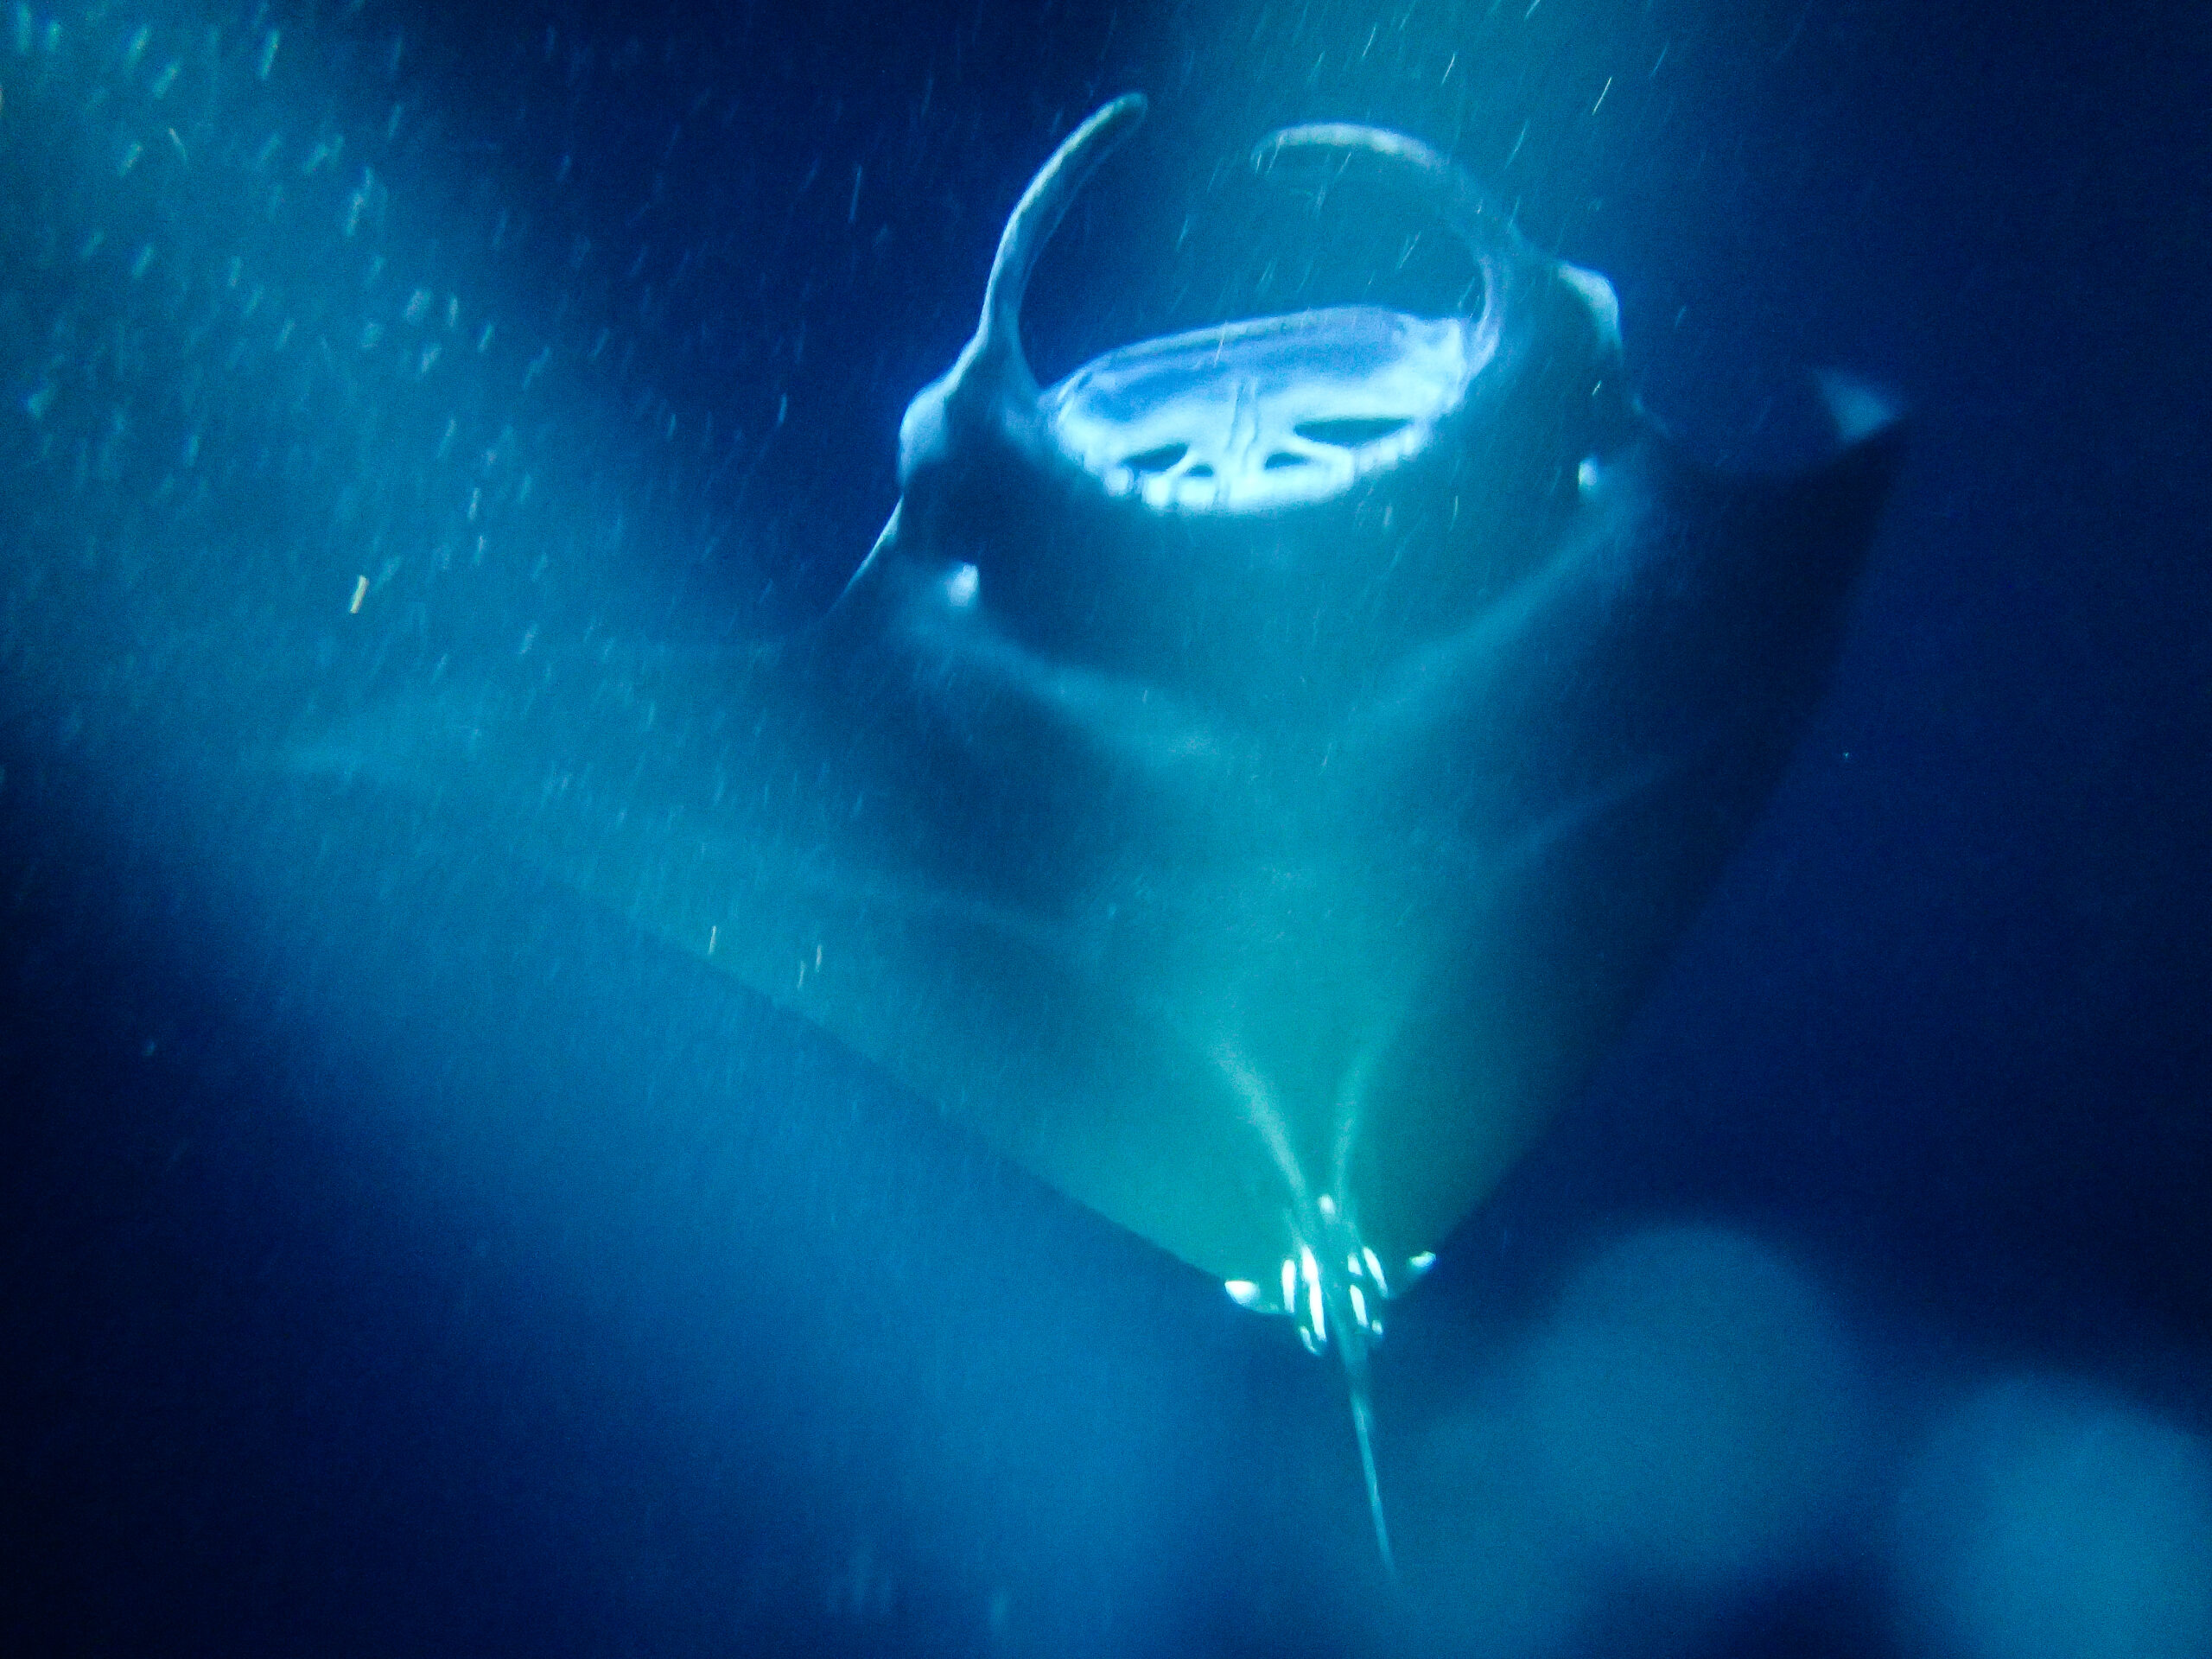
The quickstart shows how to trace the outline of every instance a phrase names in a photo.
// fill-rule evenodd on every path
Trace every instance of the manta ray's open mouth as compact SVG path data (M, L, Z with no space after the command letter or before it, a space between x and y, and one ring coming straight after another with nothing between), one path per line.
M1415 139L1377 129L1338 124L1287 128L1268 137L1250 158L1262 176L1300 175L1316 163L1333 175L1357 162L1382 169L1435 216L1474 256L1478 302L1472 315L1429 317L1359 303L1237 321L1123 346L1094 359L1049 390L1039 390L1020 342L1020 302L1038 257L1084 181L1142 116L1143 100L1132 96L1107 105L1069 138L1026 191L1002 233L977 333L950 372L917 397L902 424L900 479L910 493L922 476L1003 442L1018 467L1166 515L1217 517L1272 514L1325 505L1428 452L1469 404L1470 389L1496 356L1513 271L1533 264L1518 234L1455 165ZM1604 279L1559 267L1587 303L1604 353L1618 354L1615 311Z
M1095 359L1043 395L1046 417L1058 448L1115 495L1135 494L1154 509L1239 513L1325 499L1427 448L1440 422L1456 410L1493 345L1467 318L1423 319L1376 307L1353 305L1246 321L1134 344Z
M1408 181L1475 257L1483 302L1474 315L1428 318L1369 305L1340 306L1236 321L1127 346L1097 358L1042 395L1039 410L1053 445L1112 496L1135 496L1154 510L1189 513L1253 513L1327 501L1427 450L1498 348L1502 227L1460 171L1415 139L1376 129L1329 124L1285 129L1254 152L1255 168L1269 174L1286 157L1322 158L1338 168L1354 153L1378 160Z

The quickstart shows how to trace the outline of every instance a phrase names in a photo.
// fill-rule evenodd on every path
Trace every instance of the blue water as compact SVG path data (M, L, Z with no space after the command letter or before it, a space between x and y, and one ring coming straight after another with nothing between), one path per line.
M2197 301L2211 251L2207 19L2183 7L2017 23L1897 5L934 6L779 9L15 6L0 14L0 1239L5 1239L0 1647L20 1653L2192 1654L2212 1648L2212 917L2202 849L2212 822L2212 435ZM1382 1580L1336 1376L1197 1274L1007 1166L846 1052L489 845L346 817L266 756L396 665L522 661L550 638L646 636L705 654L818 611L891 510L898 416L969 335L1003 212L1074 121L1131 87L1154 110L1047 255L1027 315L1046 378L1116 344L1273 306L1419 296L1450 274L1382 223L1306 271L1249 257L1276 233L1220 177L1268 128L1313 118L1375 120L1448 148L1547 248L1613 279L1640 395L1699 454L1736 467L1783 466L1818 444L1806 368L1848 368L1901 397L1913 441L1829 696L1774 805L1601 1077L1444 1251L1377 1358L1378 1454L1406 1582Z

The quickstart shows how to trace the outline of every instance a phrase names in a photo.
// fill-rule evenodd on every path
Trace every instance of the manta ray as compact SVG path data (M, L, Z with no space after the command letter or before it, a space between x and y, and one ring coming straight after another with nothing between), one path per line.
M1136 95L1111 102L1065 138L1005 224L973 339L902 420L897 508L833 608L811 626L712 666L645 648L541 664L391 715L355 765L487 843L507 845L851 1046L1026 1167L1342 1357L1378 1546L1390 1558L1375 1465L1368 1366L1384 1310L1586 1079L1771 791L1835 657L1848 595L1899 454L1898 427L1878 397L1834 383L1835 451L1801 476L1729 480L1686 457L1630 395L1613 290L1602 277L1540 253L1457 166L1414 138L1363 125L1309 125L1274 132L1252 153L1260 175L1409 199L1464 245L1479 276L1460 309L1431 316L1360 303L1252 318L1122 346L1040 389L1021 345L1024 287L1071 200L1145 111Z

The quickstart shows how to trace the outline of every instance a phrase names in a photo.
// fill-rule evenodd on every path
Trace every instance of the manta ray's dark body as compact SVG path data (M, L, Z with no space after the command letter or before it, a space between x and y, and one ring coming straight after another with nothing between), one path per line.
M1359 169L1335 188L1413 190L1468 247L1482 276L1470 315L1426 318L1363 305L1255 320L1123 348L1040 391L1022 356L1018 312L1031 265L1080 183L1143 111L1125 98L1072 134L1027 191L1004 232L976 339L905 418L898 511L830 616L723 673L596 658L440 698L374 744L381 771L839 1036L1057 1185L1344 1353L1366 1443L1365 1356L1382 1308L1587 1075L1771 789L1834 656L1843 612L1898 451L1895 429L1869 398L1837 398L1844 444L1827 465L1789 480L1728 481L1690 462L1641 414L1623 383L1616 306L1604 280L1539 255L1455 168L1414 141L1363 127L1293 129L1261 146L1261 168Z

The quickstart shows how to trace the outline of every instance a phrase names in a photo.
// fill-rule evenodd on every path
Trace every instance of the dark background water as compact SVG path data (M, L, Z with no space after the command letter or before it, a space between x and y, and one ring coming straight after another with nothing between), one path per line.
M954 5L147 14L153 44L131 59L132 15L33 10L0 28L10 648L0 810L4 955L0 1636L14 1651L433 1652L1885 1652L1915 1643L1916 1500L1990 1415L2132 1426L2171 1451L2127 1465L2185 1494L2140 1553L2187 1549L2212 1401L2212 938L2204 849L2212 803L2212 487L2201 293L2212 251L2209 14L2181 4L2012 18L1891 4L1022 7ZM557 461L578 531L552 552L575 595L702 645L823 603L889 511L898 414L968 334L1001 214L1058 135L1107 95L1141 86L1155 114L1054 245L1029 311L1040 367L1271 298L1233 244L1250 229L1216 169L1286 120L1373 118L1446 143L1548 249L1612 276L1646 403L1715 460L1777 465L1814 442L1802 369L1841 365L1894 388L1912 412L1912 455L1861 593L1839 680L1781 794L1625 1044L1401 1311L1378 1382L1384 1483L1405 1506L1412 1612L1376 1576L1335 1377L1192 1273L984 1154L833 1046L526 872L302 861L296 823L210 811L129 705L164 648L141 622L98 637L149 591L180 637L248 602L406 518L399 392L207 410L215 458L295 447L299 493L264 492L242 461L201 518L166 489L191 381L223 342L154 328L118 459L86 474L39 448L132 291L114 261L41 262L38 231L136 213L212 247L247 232L183 175L116 170L114 113L175 60L229 63L278 26L277 73L217 111L353 135L340 194L371 166L395 267L501 320L477 393L491 430L541 346L566 379L518 442ZM1710 1330L1658 1294L1611 1324L1631 1365L1675 1345L1677 1402L1559 1382L1560 1434L1603 1456L1605 1426L1649 1410L1662 1448L1565 1521L1487 1496L1481 1426L1516 1376L1654 1275L1721 1308ZM1766 1556L1715 1509L1637 1530L1710 1461L1674 1417L1728 1424L1730 1321L1788 1349L1804 1415L1857 1424L1818 1473L1835 1494ZM524 576L497 571L416 594L441 639L511 627ZM248 252L307 294L323 257L283 218ZM1525 1595L1451 1587L1452 1550L1527 1586ZM1578 1541L1516 1567L1507 1535ZM327 512L359 468L365 517Z

